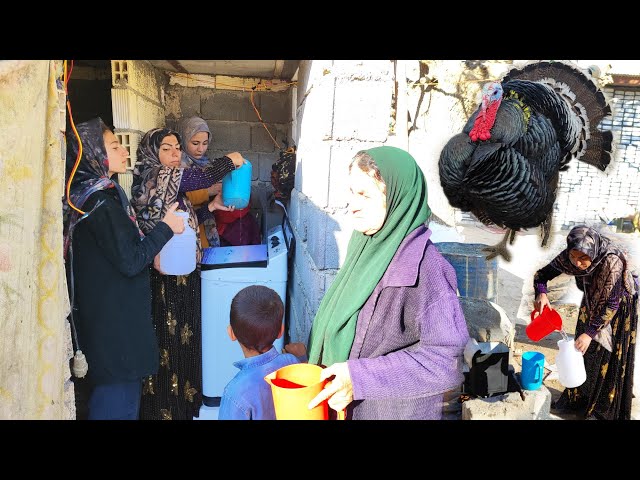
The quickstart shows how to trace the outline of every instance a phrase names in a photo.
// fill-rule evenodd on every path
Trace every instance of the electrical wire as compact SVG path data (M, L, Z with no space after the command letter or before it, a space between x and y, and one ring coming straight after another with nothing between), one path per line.
M71 127L77 139L79 147L77 157L66 186L66 197L68 205L81 214L75 225L69 225L69 238L69 298L71 306L69 316L69 320L75 351L72 363L71 370L74 376L81 378L85 376L88 370L88 365L86 359L80 347L74 319L75 299L74 273L73 270L73 233L78 223L88 217L88 214L76 207L73 203L70 196L70 186L81 159L82 155L82 142L75 126L73 119L68 93L68 84L73 68L73 59L71 65L69 72L67 72L67 59L64 62L64 87L66 99L66 104L69 116Z
M255 104L254 99L254 94L255 90L253 88L250 96L250 100L253 107L259 120L271 138L275 145L278 150L282 150L280 146L271 133L262 118Z
M74 122L68 94L68 84L73 68L74 61L71 59L71 66L69 71L67 74L67 60L64 61L64 85L66 100L67 111L68 111L71 127L75 135L79 145L78 152L74 166L70 174L66 187L66 196L69 206L84 216L85 212L76 207L72 201L70 195L70 187L74 176L79 165L83 150L82 142L78 133Z

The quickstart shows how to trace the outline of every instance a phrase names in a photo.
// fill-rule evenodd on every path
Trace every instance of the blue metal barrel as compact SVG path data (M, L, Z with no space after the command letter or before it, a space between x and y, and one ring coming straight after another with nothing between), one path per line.
M460 296L484 299L497 303L498 279L498 262L497 258L488 261L484 258L489 254L481 250L488 245L482 244L451 242L442 242L434 244L443 257L453 266L456 272L459 294Z

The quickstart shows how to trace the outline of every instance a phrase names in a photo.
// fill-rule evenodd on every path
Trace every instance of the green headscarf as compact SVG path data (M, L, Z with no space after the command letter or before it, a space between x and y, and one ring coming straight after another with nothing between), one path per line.
M412 156L406 151L391 146L384 146L365 150L374 160L386 185L387 214L381 230L372 235L366 235L358 231L354 231L349 242L345 262L321 303L312 326L309 345L309 363L329 365L347 360L354 340L358 314L382 277L403 240L414 230L427 221L431 213L427 200L427 187L422 171ZM360 168L356 164L351 168Z

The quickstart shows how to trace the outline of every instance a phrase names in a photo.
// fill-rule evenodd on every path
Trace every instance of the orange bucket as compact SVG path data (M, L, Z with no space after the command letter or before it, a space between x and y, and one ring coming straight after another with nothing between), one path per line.
M326 400L310 410L307 407L310 401L323 390L327 380L320 380L321 367L317 365L306 363L287 365L264 377L271 386L275 412L277 420L328 420L328 404Z

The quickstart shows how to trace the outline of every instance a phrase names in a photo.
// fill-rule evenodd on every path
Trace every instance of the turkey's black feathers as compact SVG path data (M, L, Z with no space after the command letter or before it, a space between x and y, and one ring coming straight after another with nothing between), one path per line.
M487 141L471 141L469 135L480 108L473 113L463 128L463 132L452 137L442 150L439 162L440 181L446 196L452 206L471 212L483 223L516 230L541 226L544 246L548 237L559 178L559 172L566 169L572 159L577 159L604 170L610 162L613 149L613 137L611 131L599 131L598 126L602 119L612 113L606 97L588 74L568 63L544 61L530 64L510 71L502 80L503 97Z

